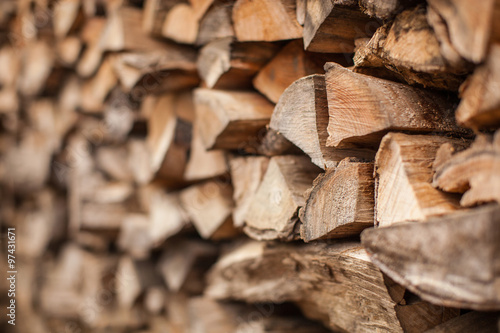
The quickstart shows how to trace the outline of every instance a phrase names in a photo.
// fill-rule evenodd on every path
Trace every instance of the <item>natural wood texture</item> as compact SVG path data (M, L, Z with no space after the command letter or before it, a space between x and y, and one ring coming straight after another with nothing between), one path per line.
M63 64L65 66L72 67L76 63L80 56L82 49L82 42L78 37L74 36L69 37L65 38L57 43L56 48L56 52L59 59Z
M327 146L338 146L347 143L355 143L376 146L383 135L391 130L401 130L417 132L445 132L460 135L466 135L467 131L457 126L453 118L454 101L451 97L422 89L409 87L405 85L360 74L355 73L334 63L327 63L325 67L326 71L326 85L330 118L328 125L329 138L327 142Z
M128 52L117 55L113 60L114 69L122 87L134 96L149 93L156 93L170 90L176 91L197 86L200 81L196 72L196 52L192 48L171 43L165 43L162 48L154 51L144 52Z
M58 1L54 6L53 20L54 28L54 35L59 38L63 38L73 29L75 29L81 19L80 15L82 14L81 9L81 0L64 0L62 1Z
M117 78L113 70L112 63L112 58L106 58L103 62L95 76L84 83L81 90L80 107L83 111L91 113L102 113L104 108L104 103L106 98L116 84L117 82Z
M142 23L142 29L147 33L156 36L160 36L165 18L167 14L177 2L176 0L145 0L144 5Z
M220 181L212 180L201 184L192 186L184 190L180 194L181 202L197 231L204 238L218 239L227 238L237 235L238 231L234 228L231 216L233 206L231 185Z
M235 227L243 227L245 221L245 217L249 210L253 197L261 183L269 163L269 159L266 157L256 157L250 156L248 157L231 157L229 162L231 175L232 184L234 189L233 193L233 197L235 204L232 215L233 217L233 222Z
M235 33L232 24L232 7L235 1L229 0L219 0L210 2L214 2L202 18L200 20L199 25L199 29L196 41L196 45L204 45L214 40L229 37L234 37Z
M197 38L198 30L198 19L193 9L189 4L183 3L179 3L172 7L166 15L162 28L162 35L177 42L187 44L194 44Z
M447 28L447 37L451 42L452 47L464 58L475 63L479 63L484 60L486 55L492 27L495 0L486 0L476 4L470 1L456 0L428 0L429 6L445 23Z
M301 226L300 231L302 239L307 242L318 239L339 238L357 235L364 229L374 225L374 192L373 163L358 162L353 159L344 159L336 168L332 168L314 180L313 186L306 195L307 200L300 214Z
M264 97L252 92L232 92L219 90L201 89L196 89L194 95L194 101L197 119L199 120L198 129L206 149L237 149L244 150L254 141L258 134L269 122L272 113L273 107Z
M277 103L281 95L288 86L298 79L311 74L320 74L324 73L323 66L325 59L304 51L302 40L296 40L289 43L275 55L273 59L266 64L253 79L253 84L256 89L268 98L274 103Z
M277 131L270 128L266 128L266 131L256 149L257 153L268 157L272 156L283 155L302 155L303 151L284 137L282 134Z
M490 129L500 127L500 100L498 96L495 92L500 85L500 44L495 44L491 46L490 53L485 63L478 67L463 86L462 99L456 111L456 118L458 123L464 126L475 129Z
M18 90L22 95L33 96L41 93L53 69L55 57L53 50L45 41L36 41L31 43L21 50L21 68L18 79Z
M380 24L376 19L372 19L361 12L357 1L353 0L335 0L331 1L307 1L306 14L304 24L304 30L303 37L305 49L314 52L339 53L348 53L354 51L354 40L358 38L364 38L369 37L373 34Z
M157 177L165 180L173 185L178 185L183 182L183 176L187 160L187 152L191 139L191 120L193 109L191 99L191 95L189 92L184 95L169 94L161 96L157 101L153 111L149 118L149 130L147 142L149 147L151 168ZM190 114L188 118L180 116L182 112Z
M395 72L410 84L419 84L423 86L456 91L470 68L465 66L456 68L449 65L446 59L441 54L440 44L427 20L425 7L421 5L413 9L405 10L396 17L394 21L379 28L368 43L362 47L357 49L354 60L357 67L382 67Z
M455 318L454 318L426 332L427 333L457 333L465 331L472 331L480 333L484 333L496 331L500 328L500 317L499 313L491 312L479 312L473 311Z
M209 274L206 295L216 299L234 299L249 302L275 302L292 301L298 305L307 317L322 321L326 326L335 331L366 332L373 331L375 322L377 329L395 332L416 332L431 328L455 316L455 312L428 304L419 300L410 305L405 305L404 288L390 283L369 259L359 243L341 241L331 245L316 243L307 245L267 244L263 242L246 241L221 257ZM410 318L405 312L408 306L415 310Z
M329 113L327 103L327 93L325 87L324 75L312 75L300 79L291 84L285 91L280 99L273 112L270 124L271 129L277 131L287 139L305 152L311 159L313 163L323 169L335 166L341 160L346 157L353 156L357 156L370 159L374 157L374 151L367 149L359 149L354 145L346 145L342 148L326 147L328 136L327 128L329 119Z
M206 150L199 132L197 123L195 122L193 129L193 133L191 142L189 158L184 175L184 178L189 181L201 180L223 175L228 172L228 166L226 152L222 150Z
M271 158L268 166L260 185L254 194L246 214L244 217L245 225L244 231L253 238L260 240L280 239L289 241L298 238L298 225L299 221L298 216L298 209L305 205L304 193L311 186L314 179L321 170L309 162L309 158L302 156L277 156Z
M500 306L500 293L498 289L499 274L498 269L498 240L500 236L500 211L498 206L487 206L469 211L456 213L445 217L430 219L425 223L407 223L388 228L368 229L362 233L362 241L373 261L390 277L421 297L435 304L481 310L498 310Z
M500 203L500 131L497 131L494 137L478 136L470 148L454 154L454 148L450 145L446 145L441 146L437 153L437 157L434 166L435 175L434 173L433 184L434 186L447 192L464 193L460 201L460 205L468 207L489 202L495 202Z
M149 234L149 230L150 222L148 216L144 214L130 214L125 217L121 226L117 242L118 247L135 259L147 259L153 246L152 239Z
M370 0L360 0L359 4L365 14L369 15L370 17L374 17L378 18L382 20L387 20L392 18L406 7L411 7L423 1L421 0L388 0L384 1Z
M237 0L233 8L232 18L237 39L240 41L272 41L302 38L302 28L298 23L296 19L295 6L295 0L259 0L255 1L249 0Z
M459 208L459 197L436 189L432 187L432 164L441 145L447 143L459 147L464 147L467 143L461 140L437 136L409 135L397 133L389 133L383 139L375 160L376 200L376 225L387 226L395 223L407 221L425 221L429 216L448 214Z
M269 43L256 43L258 42L244 43L236 42L230 37L215 40L202 48L198 58L197 67L201 77L208 88L225 89L239 89L251 87L251 83L252 79L256 74L272 57L279 50L276 45Z

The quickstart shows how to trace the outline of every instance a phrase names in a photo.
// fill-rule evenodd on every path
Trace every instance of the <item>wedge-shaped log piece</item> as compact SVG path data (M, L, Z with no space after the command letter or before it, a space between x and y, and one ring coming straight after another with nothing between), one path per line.
M314 52L339 53L348 53L354 51L354 40L358 38L365 38L370 37L380 25L377 19L370 18L361 11L356 0L332 0L330 1L307 1L303 37L305 49Z
M246 157L231 157L229 165L230 163L231 180L234 188L233 197L235 203L235 207L233 211L233 220L235 227L242 227L244 224L244 219L250 207L254 195L260 185L269 164L269 160L267 157L251 156Z
M233 8L232 18L237 39L240 41L272 41L294 39L302 37L302 27L297 23L295 10L296 0L237 0Z
M263 97L256 93L250 92L234 92L205 89L196 89L194 95L194 101L200 134L206 149L245 149L245 146L254 141L260 131L262 131L269 122L273 109L273 105Z
M432 187L432 164L439 148L443 143L448 143L457 147L462 147L467 144L462 140L436 136L410 135L398 133L389 133L383 139L376 157L375 168L376 192L376 224L383 226L405 221L424 221L430 216L450 213L459 208L459 197L449 193L445 193Z
M148 93L149 94L169 90L180 90L193 87L198 85L199 79L196 70L196 58L197 54L193 48L170 43L165 43L162 49L145 52L127 52L116 55L113 62L115 72L122 86L125 90L133 95ZM137 91L133 91L134 87Z
M147 141L150 152L150 160L153 172L155 173L157 178L167 181L167 185L177 186L183 183L183 176L187 160L187 154L191 140L192 115L194 111L191 100L193 96L188 92L183 94L167 94L159 97L153 110L148 120L149 128Z
M209 43L201 49L200 54L198 58L197 67L201 77L208 88L225 89L241 89L251 87L251 82L256 73L271 59L278 50L277 45L263 42L248 42L246 43L236 42L230 37L226 37Z
M302 209L300 217L302 223L301 228L301 238L306 242L317 239L336 238L357 235L364 229L374 225L374 192L373 163L358 162L353 159L345 159L335 168L330 169L324 174L315 179L313 186L307 196L306 205Z
M142 23L142 27L143 31L151 35L156 36L160 36L165 19L167 13L179 2L176 0L145 0L144 3Z
M162 28L162 36L166 37L180 43L189 44L194 44L197 38L199 26L197 18L193 9L189 4L181 2L175 5L166 15Z
M500 44L493 44L491 48L487 61L475 70L473 74L463 86L462 99L456 111L456 119L459 124L475 129L485 129L498 128L500 125L500 98L497 92L500 85Z
M295 81L305 76L312 74L320 74L324 73L323 66L326 58L320 57L316 54L312 54L304 51L302 40L294 40L289 43L275 55L275 57L262 68L253 80L253 84L256 89L271 100L273 103L277 103L283 91Z
M434 167L435 172L433 182L434 186L448 192L465 193L462 197L460 203L463 206L473 206L487 202L495 202L500 203L500 131L497 131L493 139L484 135L478 136L470 148L452 155L454 150L452 146L448 144L444 144L438 151Z
M305 152L311 159L313 163L323 169L335 166L341 160L346 157L355 156L372 159L374 155L374 151L369 149L359 149L354 145L349 144L341 148L327 147L326 144L328 137L327 129L329 117L327 102L327 93L325 87L324 75L312 75L300 79L296 81L286 89L275 108L271 118L270 129L277 131L287 139Z
M325 242L305 245L270 243L250 241L238 245L231 251L221 257L208 274L208 286L205 293L209 297L221 300L230 299L248 302L276 302L291 301L296 303L302 310L306 317L322 321L326 326L335 331L362 332L372 332L374 323L380 331L401 332L420 332L437 325L455 316L457 311L442 308L417 299L415 303L406 305L405 290L385 277L375 265L370 262L366 253L359 243L342 241L328 246Z
M196 282L203 287L204 274L210 265L214 262L217 255L217 248L214 244L197 240L180 239L176 241L169 243L163 252L160 260L158 264L158 268L166 284L170 291L177 292L190 283L189 278L193 278L197 280ZM193 276L192 272L196 274L198 276ZM203 288L199 291L202 292Z
M102 63L96 75L84 83L81 90L80 103L80 107L83 111L91 113L102 113L104 109L104 103L106 98L117 83L117 78L113 68L112 61L113 63L112 57L108 57Z
M495 0L485 0L477 3L469 1L453 0L428 0L429 8L436 13L445 22L447 34L442 37L449 39L453 48L464 58L475 63L483 61L487 53L487 50L494 19L494 14Z
M334 63L327 63L325 67L326 71L326 83L329 113L328 131L329 135L327 145L336 146L346 143L359 143L374 146L378 145L381 138L385 133L391 130L399 130L423 132L446 132L461 135L466 135L467 131L457 126L453 117L455 102L451 97L389 81L355 73Z
M479 310L500 310L499 268L500 208L496 204L464 212L459 212L443 217L430 219L425 223L407 223L387 228L368 229L362 232L362 241L373 261L387 275L424 299L438 305Z
M470 69L470 66L452 67L441 54L440 44L427 20L425 5L421 5L413 9L406 10L398 15L394 21L379 28L367 44L357 50L354 59L357 67L383 67L395 72L410 84L418 84L428 87L456 91Z
M409 7L423 1L421 0L387 0L383 1L371 0L359 0L359 4L365 14L369 15L370 17L374 17L378 18L382 20L386 20L392 18L406 7Z
M473 311L452 319L426 332L427 333L458 333L468 331L473 331L479 333L485 333L498 331L500 328L500 314L496 312L481 312Z
M277 156L270 159L268 167L261 183L253 197L244 219L246 223L244 231L253 238L260 240L268 239L275 239L292 240L298 238L298 234L299 230L296 230L298 222L298 209L305 204L304 192L310 188L314 180L321 170L312 164L306 156Z
M233 226L231 215L233 207L232 194L232 186L221 181L212 180L196 185L184 189L180 194L181 203L199 234L204 238L219 239L233 237L239 233Z
M235 33L232 24L232 10L234 2L231 0L219 0L210 2L214 2L205 14L200 20L199 24L199 28L196 45L204 45L214 40L229 37L235 37Z

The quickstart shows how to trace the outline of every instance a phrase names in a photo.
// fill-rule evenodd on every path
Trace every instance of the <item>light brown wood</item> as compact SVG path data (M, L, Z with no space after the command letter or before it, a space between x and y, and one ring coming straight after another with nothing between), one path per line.
M287 139L305 152L311 159L314 164L323 169L336 166L339 161L346 157L355 156L372 159L374 155L374 150L358 148L354 145L346 145L342 148L328 147L326 145L328 137L327 127L329 119L329 114L327 102L327 93L325 87L325 79L324 75L312 75L300 79L294 82L286 89L275 108L272 115L270 125L271 129L277 131Z
M339 238L357 235L364 229L374 225L374 192L373 163L358 162L354 159L343 159L336 168L329 169L326 173L319 176L314 181L313 186L306 194L306 203L300 213L301 226L300 230L301 238L307 242L318 239Z
M247 211L244 217L245 224L244 231L251 237L260 240L265 240L278 239L290 241L299 238L299 225L298 210L305 205L306 201L304 197L305 191L310 188L314 180L321 170L311 163L308 157L300 156L277 156L271 158L268 166L261 183L252 198Z
M198 17L190 4L182 3L178 3L170 9L170 10L166 15L162 28L162 36L166 37L180 43L189 44L194 44L197 38L199 26L198 21Z
M259 72L253 80L254 87L274 103L277 103L281 95L288 86L298 79L311 74L324 74L323 65L325 61L321 61L322 59L305 52L303 48L303 43L300 39L289 43L274 56L272 60L267 63Z
M82 12L81 1L79 0L65 0L59 1L54 5L53 21L54 27L54 35L59 38L65 37L71 30L75 29L81 19Z
M441 144L448 143L461 148L468 143L458 139L453 139L437 136L409 135L398 133L389 133L383 139L376 157L375 164L376 194L376 225L387 226L395 223L407 221L424 221L431 216L447 214L459 208L459 197L436 189L432 187L432 163Z
M500 45L496 44L491 46L490 53L485 63L478 67L462 87L462 99L456 111L456 119L459 124L475 129L491 129L497 128L500 124L500 100L495 92L500 84L500 61L498 60L500 55Z
M196 41L196 45L204 45L214 40L229 37L234 37L235 33L232 24L232 7L235 1L229 0L219 0L215 1L204 1L207 2L214 2L200 20L198 35Z
M500 215L498 206L488 206L465 212L460 212L443 217L430 219L425 223L407 223L387 228L367 229L362 234L362 241L375 264L390 277L424 299L438 305L481 310L498 310L500 306L500 294L498 288L499 277L497 267L498 255L499 219Z
M235 203L235 207L232 214L235 227L243 227L245 217L250 208L253 197L261 183L269 163L269 159L266 157L251 156L247 157L238 157L232 156L229 161L231 174L231 179L234 190L233 193L233 198Z
M464 58L475 63L479 63L484 60L486 55L492 27L494 7L495 0L486 0L476 4L469 1L455 0L450 1L436 0L429 0L429 7L433 10L443 19L446 24L449 38L454 49Z
M494 137L481 136L477 137L474 143L467 149L452 155L454 149L449 145L444 145L439 149L434 166L435 171L433 181L434 186L447 192L464 193L460 201L460 205L468 207L489 202L495 202L500 203L500 171L499 167L500 159L500 132L497 132Z
M130 214L125 217L121 226L117 241L117 244L120 249L136 259L147 259L153 246L152 238L150 237L149 230L150 222L148 216L144 214Z
M28 45L22 50L21 65L21 69L18 80L18 90L22 95L31 96L40 94L52 71L54 65L55 55L53 50L45 41L36 41Z
M83 111L91 113L102 113L104 110L104 103L106 98L116 84L117 82L117 78L113 70L112 63L112 58L107 57L103 62L95 76L84 83L81 89L80 106Z
M147 33L156 36L160 36L163 24L165 20L166 15L177 2L176 0L145 0L144 3L143 15L142 24L142 29Z
M392 0L382 1L370 0L360 0L359 4L365 14L369 15L370 17L374 17L378 18L382 20L387 20L392 18L406 7L410 7L420 2L420 0Z
M269 43L244 43L234 42L232 37L227 37L212 41L201 49L197 64L198 71L205 84L208 88L225 89L241 89L251 87L251 83L252 79L256 74L272 57L278 50L276 45Z
M452 67L441 54L440 44L427 20L426 9L423 4L412 9L408 9L397 15L393 23L384 25L377 30L369 42L364 46L356 50L354 60L357 67L382 67L395 72L410 84L417 84L427 87L456 91L471 67L469 66Z
M235 92L205 89L200 88L195 90L194 95L194 100L197 118L199 122L198 129L206 149L237 149L243 151L248 147L252 149L251 145L269 122L273 108L272 104L263 97L253 92L245 92L239 91Z
M366 15L361 12L357 1L349 0L335 0L331 1L307 1L306 14L304 24L304 30L303 37L305 49L312 52L341 53L348 53L354 51L354 40L358 38L370 37L373 34L380 24L377 20L371 19Z
M391 130L400 130L421 132L437 132L452 133L458 135L466 135L467 131L457 126L453 118L454 103L451 97L389 81L355 73L334 63L327 63L325 67L327 72L325 77L330 118L328 125L329 138L327 142L327 146L340 146L346 143L355 143L376 146L383 135Z
M230 299L252 302L275 302L292 301L300 307L306 317L321 321L324 325L334 331L369 332L373 330L373 324L376 320L378 329L396 332L416 332L431 328L455 316L457 311L434 306L418 300L412 305L406 305L404 289L388 281L374 264L370 262L366 253L358 242L339 241L334 244L316 243L305 245L274 244L254 241L248 241L234 247L231 251L222 256L209 273L206 295L219 300ZM406 307L413 307L412 317L404 313Z
M240 41L272 41L302 38L302 28L297 21L295 10L295 0L259 0L255 1L249 0L237 0L233 8L232 18L237 39Z
M212 180L196 185L187 188L180 193L181 202L196 229L201 237L214 239L231 238L239 233L233 226L231 215L233 206L231 185L220 181Z

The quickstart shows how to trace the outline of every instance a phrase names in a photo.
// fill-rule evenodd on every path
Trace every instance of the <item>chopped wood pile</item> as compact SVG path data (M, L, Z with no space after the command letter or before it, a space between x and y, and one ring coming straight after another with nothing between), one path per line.
M0 319L1 332L223 333L238 332L499 332L500 323L500 0L108 0L1 0L0 5L0 180L1 262L0 305L8 311Z

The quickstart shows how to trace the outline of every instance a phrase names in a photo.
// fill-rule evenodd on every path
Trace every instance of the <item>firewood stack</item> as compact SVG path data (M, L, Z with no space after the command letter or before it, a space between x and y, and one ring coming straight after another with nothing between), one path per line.
M500 0L463 1L453 0L1 0L0 5L0 178L2 236L12 227L16 234L16 326L4 314L0 321L1 332L196 332L498 332L500 323L500 263L500 129L500 51ZM9 305L7 279L2 278L0 298L3 309ZM7 244L2 242L1 274L7 274Z

